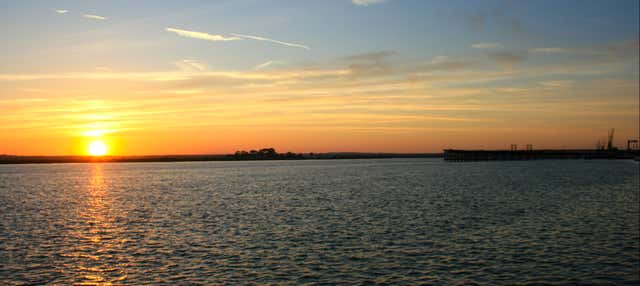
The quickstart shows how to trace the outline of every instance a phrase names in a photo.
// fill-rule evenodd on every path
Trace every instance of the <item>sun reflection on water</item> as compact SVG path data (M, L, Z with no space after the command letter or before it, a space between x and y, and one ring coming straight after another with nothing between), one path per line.
M84 206L79 211L79 215L83 223L76 231L77 244L73 254L76 262L75 271L74 285L110 285L122 283L127 277L125 264L120 262L120 250L124 241L119 239L120 228L114 224L114 217L117 217L117 209L110 206L108 185L105 181L102 164L91 164L90 175L85 194L86 198Z

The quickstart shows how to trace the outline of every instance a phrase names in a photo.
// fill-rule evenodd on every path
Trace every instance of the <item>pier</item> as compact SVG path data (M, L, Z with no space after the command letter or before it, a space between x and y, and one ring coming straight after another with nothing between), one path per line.
M608 150L468 150L444 149L444 161L483 161L506 160L530 160L553 159L633 159L639 155L638 151Z

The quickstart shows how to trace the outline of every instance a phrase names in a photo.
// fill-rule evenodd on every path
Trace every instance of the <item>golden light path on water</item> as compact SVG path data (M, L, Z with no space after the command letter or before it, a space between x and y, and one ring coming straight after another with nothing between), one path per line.
M65 268L74 270L74 285L109 285L122 283L127 277L126 268L127 264L120 261L120 251L126 242L120 235L122 229L114 223L114 218L119 217L118 208L112 208L109 199L109 190L103 174L103 166L99 164L91 164L87 187L84 189L86 200L84 204L79 206L78 213L80 224L73 235L77 242L72 252L67 254L73 258L74 264Z

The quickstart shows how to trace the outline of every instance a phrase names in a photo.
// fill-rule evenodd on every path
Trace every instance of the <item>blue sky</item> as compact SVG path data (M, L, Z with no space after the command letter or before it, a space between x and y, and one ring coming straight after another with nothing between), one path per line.
M82 69L102 58L115 68L120 67L141 69L162 67L179 57L197 58L217 68L243 69L274 59L290 63L320 62L355 54L384 50L397 52L396 58L427 59L442 55L470 55L481 52L470 48L471 44L485 42L499 42L503 49L518 50L541 47L583 48L636 39L638 34L638 1L426 1L392 0L366 6L356 5L347 0L330 1L16 1L6 2L2 13L4 38L8 39L7 52L2 54L3 60L11 70L25 69L23 58L49 59L53 56L62 58L72 50L75 56L66 65L55 65L56 69ZM263 36L290 42L302 43L311 47L310 51L292 49L271 44L242 41L227 43L215 43L186 39L178 39L165 31L166 26L215 34L238 33ZM106 16L109 20L99 21L82 18L83 13ZM64 9L70 11L65 14L54 13L53 9ZM101 44L114 46L100 48Z

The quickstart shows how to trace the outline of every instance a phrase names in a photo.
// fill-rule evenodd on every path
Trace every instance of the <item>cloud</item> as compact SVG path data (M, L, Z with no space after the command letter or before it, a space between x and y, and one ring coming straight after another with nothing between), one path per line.
M174 28L169 27L164 30L170 32L175 33L181 36L186 37L199 39L211 41L233 41L245 39L250 39L260 41L265 41L282 45L291 47L302 48L307 50L311 50L308 46L300 44L285 42L263 37L241 34L231 33L231 37L215 34L210 34L203 32L185 30Z
M495 43L496 42L492 43L478 43L471 45L472 48L483 49L488 49L500 47L502 45L499 43Z
M181 71L190 72L200 72L208 70L207 66L204 64L194 60L186 59L175 63L175 64Z
M566 53L570 51L564 48L552 47L550 48L534 48L529 50L529 53Z
M456 59L446 56L437 56L432 59L431 62L425 64L419 65L414 68L415 71L420 72L446 71L460 70L465 68L469 66L470 62L460 59Z
M554 81L549 81L541 82L540 84L548 88L566 88L571 87L574 85L575 81L569 80L552 80Z
M266 62L265 62L254 67L255 70L258 70L263 69L276 64L282 64L282 62L277 61L273 61L271 60Z
M101 20L106 20L109 18L97 15L88 14L84 14L84 15L81 16L88 19Z
M356 5L363 6L367 6L371 4L376 4L381 3L387 1L385 0L352 0L351 2Z
M464 70L459 72L433 71L426 75L412 76L403 65L421 65L416 60L394 62L392 74L374 74L375 70L369 70L370 78L353 78L352 70L346 68L347 64L371 64L395 61L391 52L373 52L352 56L338 62L314 63L310 66L287 66L283 68L239 71L201 71L201 65L193 60L180 60L187 68L163 71L64 74L11 76L0 74L0 79L43 79L36 82L0 83L7 91L7 98L0 99L0 106L6 107L0 114L0 133L6 138L27 132L66 132L77 134L94 130L162 130L160 138L175 135L174 130L191 128L199 134L222 134L229 125L229 132L259 132L266 129L291 130L292 134L331 129L326 134L334 135L336 130L350 134L356 132L415 132L419 134L432 134L419 130L430 127L477 130L520 128L518 124L538 124L540 111L545 109L545 115L552 118L544 128L564 122L568 112L613 112L613 107L622 106L611 119L629 114L637 116L637 83L631 78L625 86L594 84L600 91L585 87L586 81L577 81L573 86L581 86L580 90L556 87L571 84L552 80L572 80L572 75L555 76L555 68L567 69L571 72L584 72L589 66L570 67L565 63L550 62L551 66L525 66L517 70L494 70L478 62L477 70ZM467 60L454 57L439 56L425 61L429 68L436 69L454 66L457 61ZM15 92L11 90L34 86L50 94ZM610 109L589 106L591 99L612 105ZM597 96L611 93L625 95L612 98ZM623 126L632 130L637 120ZM599 115L599 121L610 120ZM586 130L592 122L585 122ZM172 141L171 147L179 146Z
M210 34L202 32L192 31L173 28L169 27L165 29L166 31L175 33L181 36L186 37L205 40L210 41L230 41L241 40L241 38L237 37L227 37L220 35L215 34L215 35Z
M395 54L395 51L381 51L377 52L372 52L353 55L339 59L341 61L346 62L351 76L353 77L380 76L388 75L392 73L391 65L388 63L387 58Z
M265 41L282 45L292 47L302 48L310 51L310 47L301 44L291 43L276 40L258 36L247 35L243 34L232 33L233 36L242 38L251 39L259 41Z
M590 60L603 63L610 62L619 62L637 60L638 58L640 47L640 41L637 39L626 40L626 41L610 43L591 47L573 48L545 47L528 49L528 52L534 54L570 54L589 57Z
M494 52L496 53L491 53L489 54L489 58L496 62L504 67L506 67L510 68L517 64L522 63L526 58L526 53L518 52Z
M64 14L70 12L67 10L55 9L57 10L53 10L57 13L60 14Z
M530 48L527 53L534 54L570 54L585 57L586 60L603 63L622 62L627 62L637 60L638 58L640 47L640 42L637 38L620 42L616 42L590 47L571 48L549 47Z
M397 52L391 51L380 51L378 52L374 52L359 54L353 55L346 57L342 58L343 61L379 61L385 59L390 56L394 55Z
M304 78L312 78L332 76L341 76L348 75L350 71L343 69L315 69L313 70L304 69L289 71L262 73L229 71L224 71L190 72L186 72L182 70L170 71L146 72L91 72L47 74L0 74L0 81L54 80L73 79L100 80L107 80L111 79L116 80L126 79L155 82L188 80L194 78L201 78L205 77L214 78L223 78L243 80L284 80Z

